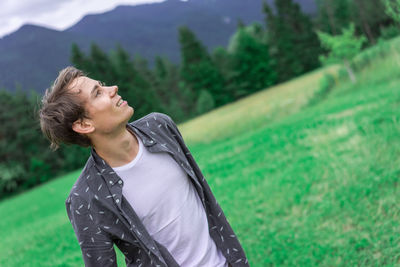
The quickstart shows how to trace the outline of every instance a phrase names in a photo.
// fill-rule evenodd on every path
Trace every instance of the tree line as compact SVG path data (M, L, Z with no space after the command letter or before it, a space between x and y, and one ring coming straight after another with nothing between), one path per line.
M87 73L90 77L111 85L118 84L120 93L135 109L134 120L153 111L168 113L178 123L189 119L273 85L283 82L317 68L321 65L321 59L330 52L325 42L335 43L329 37L339 36L344 28L350 27L352 34L366 37L366 41L357 43L365 47L373 45L380 39L386 39L399 35L399 25L395 23L395 16L388 12L392 0L316 0L318 11L314 18L303 13L299 5L291 0L275 0L273 8L264 2L262 9L265 15L265 23L254 23L246 26L239 19L236 31L231 38L227 47L217 47L211 53L188 27L182 26L178 29L181 57L181 64L174 64L164 57L157 56L151 68L148 61L138 55L131 57L120 45L108 53L101 50L99 46L93 43L87 55L74 43L71 49L71 63ZM57 152L51 152L48 147L48 143L41 134L37 116L37 111L41 96L34 93L28 95L20 91L14 94L2 90L0 94L0 139L0 199L42 183L82 166L89 154L89 150L75 146L62 146ZM390 10L398 15L396 7Z

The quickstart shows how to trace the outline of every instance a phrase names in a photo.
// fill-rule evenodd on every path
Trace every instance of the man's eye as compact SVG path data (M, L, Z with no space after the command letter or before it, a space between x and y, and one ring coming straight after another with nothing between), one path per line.
M96 97L101 94L100 90L97 90L95 95Z

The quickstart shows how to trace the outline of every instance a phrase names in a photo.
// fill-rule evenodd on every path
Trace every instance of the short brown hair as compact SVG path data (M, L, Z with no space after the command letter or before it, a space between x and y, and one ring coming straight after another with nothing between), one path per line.
M47 89L42 99L41 107L39 111L40 125L42 132L50 141L50 146L52 150L57 150L61 143L70 144L75 144L86 147L91 145L90 139L85 135L76 132L71 128L74 122L79 119L88 118L84 106L85 103L73 91L69 90L69 86L75 78L87 75L84 72L71 66L68 66L60 71L58 76L51 87Z

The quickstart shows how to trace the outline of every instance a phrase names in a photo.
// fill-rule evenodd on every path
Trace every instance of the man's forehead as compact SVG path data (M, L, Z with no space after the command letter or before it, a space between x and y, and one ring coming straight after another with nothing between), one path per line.
M81 76L74 79L73 79L68 87L68 89L73 91L77 93L81 93L83 91L87 91L91 85L91 84L95 81L85 76Z

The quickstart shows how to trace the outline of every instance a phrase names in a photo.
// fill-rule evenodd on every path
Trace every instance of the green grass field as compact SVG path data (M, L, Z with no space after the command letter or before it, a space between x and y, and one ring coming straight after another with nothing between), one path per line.
M361 71L357 73L358 83L354 85L344 78L337 79L337 83L326 97L311 105L311 100L318 90L320 77L326 72L337 73L337 66L318 70L281 85L263 91L213 111L179 126L187 143L243 245L252 266L400 266L400 195L399 181L400 173L400 59L390 53L388 57L378 57ZM0 237L0 266L83 266L81 252L66 214L64 202L80 171L76 171L18 196L0 202ZM116 248L119 266L125 266L122 254ZM400 40L396 39L391 44L399 46Z

